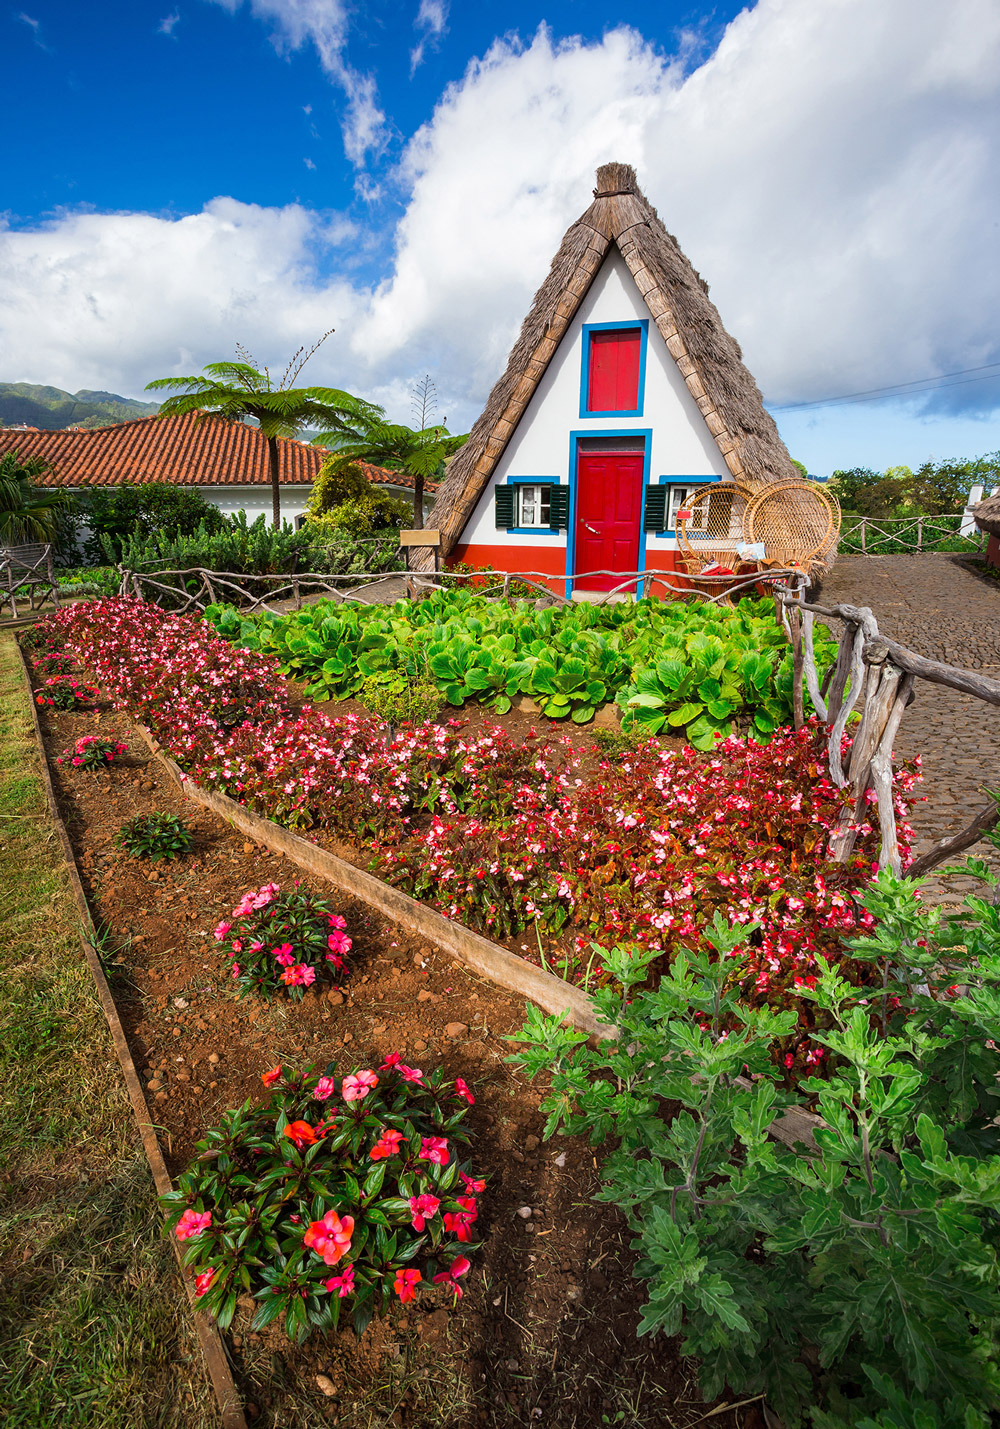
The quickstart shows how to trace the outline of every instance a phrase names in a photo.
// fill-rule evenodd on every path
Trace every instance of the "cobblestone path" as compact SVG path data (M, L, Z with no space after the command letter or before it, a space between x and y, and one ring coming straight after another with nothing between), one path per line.
M874 557L840 556L824 583L819 603L867 605L872 609L881 631L922 655L975 670L1000 680L1000 586L981 578L944 553ZM925 802L915 806L916 854L922 853L936 840L958 832L987 801L984 788L1000 789L1000 708L918 678L916 700L906 712L897 738L896 753L901 757L923 756ZM969 880L954 878L935 884L935 891L947 902L974 886ZM968 850L971 855L987 858L999 872L1000 860L983 842Z

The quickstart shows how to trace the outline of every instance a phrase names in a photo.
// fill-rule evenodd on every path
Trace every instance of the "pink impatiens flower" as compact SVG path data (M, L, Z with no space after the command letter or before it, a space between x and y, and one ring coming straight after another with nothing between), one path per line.
M397 1271L393 1287L401 1302L405 1304L414 1300L416 1295L416 1286L422 1279L421 1271L414 1269L402 1269Z
M176 1238L182 1241L200 1234L211 1225L212 1217L210 1212L199 1213L191 1209L186 1209L182 1215L175 1229Z
M363 1099L378 1084L379 1078L372 1070L362 1070L357 1073L349 1075L343 1079L342 1088L342 1095L345 1101L349 1102Z
M422 1138L420 1150L418 1154L418 1159L424 1159L441 1166L447 1165L450 1156L447 1139L439 1137Z
M458 1096L466 1100L470 1105L474 1105L475 1099L468 1086L460 1076L455 1079L455 1091Z
M335 1082L333 1078L323 1076L320 1078L314 1091L313 1095L316 1100L323 1101L327 1100L335 1091Z
M224 920L217 925L214 931L214 936L217 941L222 941L229 932L232 924Z
M337 1290L339 1298L343 1298L354 1291L354 1264L347 1264L340 1275L329 1278L325 1283L325 1289L329 1292Z
M483 1180L471 1178L463 1172L459 1172L461 1179L466 1189L467 1193L480 1193L485 1190L486 1183Z
M214 1280L216 1272L214 1269L209 1269L196 1276L195 1281L195 1295L199 1298L203 1296L210 1288Z
M463 1292L458 1282L459 1277L467 1273L472 1263L465 1256L457 1256L448 1269L432 1277L434 1283L447 1283L454 1292L456 1300L462 1297Z
M455 1234L459 1241L467 1243L472 1239L471 1227L478 1215L476 1199L472 1196L457 1197L458 1204L464 1208L459 1212L446 1212L443 1217L445 1230L450 1234Z
M423 1194L419 1196L409 1198L409 1205L412 1217L411 1222L413 1229L419 1232L423 1232L427 1220L432 1218L436 1215L441 1203L439 1199L429 1194Z
M284 967L291 967L295 962L295 958L291 944L286 943L273 949L273 954L277 961Z
M335 1265L350 1250L351 1240L355 1222L353 1217L347 1216L341 1218L333 1211L328 1211L321 1221L311 1223L304 1236L304 1244L315 1251L330 1266Z

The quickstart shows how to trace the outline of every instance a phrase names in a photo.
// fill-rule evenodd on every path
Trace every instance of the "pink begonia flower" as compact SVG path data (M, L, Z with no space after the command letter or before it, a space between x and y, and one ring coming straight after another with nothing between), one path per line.
M486 1185L485 1181L471 1178L463 1172L459 1172L461 1179L465 1186L467 1192L472 1193L479 1193L485 1190Z
M195 1295L199 1298L205 1294L210 1288L214 1280L216 1272L214 1269L210 1269L196 1276L195 1281Z
M472 1263L465 1256L458 1256L447 1270L433 1276L433 1283L448 1283L450 1288L455 1292L456 1302L464 1293L458 1283L458 1278L467 1273Z
M447 1165L450 1156L447 1139L438 1137L422 1138L421 1148L418 1154L418 1159L425 1159L441 1166Z
M393 1287L401 1302L405 1304L414 1300L416 1295L416 1285L423 1279L420 1271L413 1269L402 1269L397 1271Z
M214 931L214 936L217 941L221 941L227 936L232 924L224 920L219 923Z
M458 1077L455 1080L455 1091L458 1096L466 1100L470 1105L474 1105L475 1099L468 1086L462 1078Z
M349 1102L363 1099L378 1084L379 1078L373 1071L363 1070L355 1074L349 1075L343 1079L342 1088L342 1095L345 1101Z
M352 1264L347 1264L340 1275L332 1277L325 1282L325 1288L329 1293L336 1289L340 1299L354 1292L354 1268Z
M282 1071L282 1067L279 1063L277 1067L260 1075L265 1087L270 1087L280 1078Z
M411 1222L413 1229L419 1232L423 1232L427 1220L436 1215L441 1203L439 1199L429 1194L423 1194L419 1196L409 1198L409 1205L412 1218Z
M353 1217L347 1216L341 1218L333 1211L328 1211L322 1220L311 1223L304 1236L304 1245L314 1250L330 1266L335 1265L349 1251L355 1222Z
M376 1161L388 1158L399 1153L400 1144L407 1139L400 1131L389 1129L384 1129L376 1143L372 1147L369 1154L371 1159Z
M313 1095L316 1100L324 1101L334 1094L336 1088L334 1079L329 1077L321 1077L318 1082L315 1089Z
M295 963L295 959L291 944L286 943L278 947L274 948L272 951L277 961L283 966L288 967Z
M191 1209L186 1209L182 1215L175 1229L176 1238L182 1241L200 1234L211 1225L212 1217L210 1212L199 1213Z
M459 1212L446 1212L443 1217L445 1230L450 1234L455 1234L460 1242L469 1242L472 1238L471 1225L477 1219L478 1213L476 1199L471 1196L457 1197L458 1204L464 1208Z

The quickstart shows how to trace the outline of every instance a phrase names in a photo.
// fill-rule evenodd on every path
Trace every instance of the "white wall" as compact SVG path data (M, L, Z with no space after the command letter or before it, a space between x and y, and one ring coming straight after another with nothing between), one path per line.
M570 479L570 432L599 436L604 432L652 430L650 480L654 485L660 476L727 477L729 472L697 406L655 326L623 259L615 248L603 264L546 371L460 539L462 543L493 544L508 542L522 546L566 545L567 533L509 536L495 525L493 487L506 481L508 475L550 477L565 485ZM583 326L588 323L625 322L649 318L643 416L580 416L581 368L583 357Z
M242 486L230 485L214 487L200 484L194 488L208 501L215 505L225 516L231 516L241 511L245 512L250 523L263 513L270 519L272 511L272 486L263 484ZM294 523L296 517L304 513L312 489L310 485L282 486L280 490L280 512L282 520Z

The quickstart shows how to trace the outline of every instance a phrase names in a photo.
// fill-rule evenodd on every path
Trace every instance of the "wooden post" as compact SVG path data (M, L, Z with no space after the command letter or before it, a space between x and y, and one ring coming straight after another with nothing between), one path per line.
M798 731L803 727L804 719L803 678L804 668L802 630L802 613L794 604L788 611L793 653L793 714L794 728Z
M866 553L866 532L867 518L862 517L861 522L861 543L862 553Z

